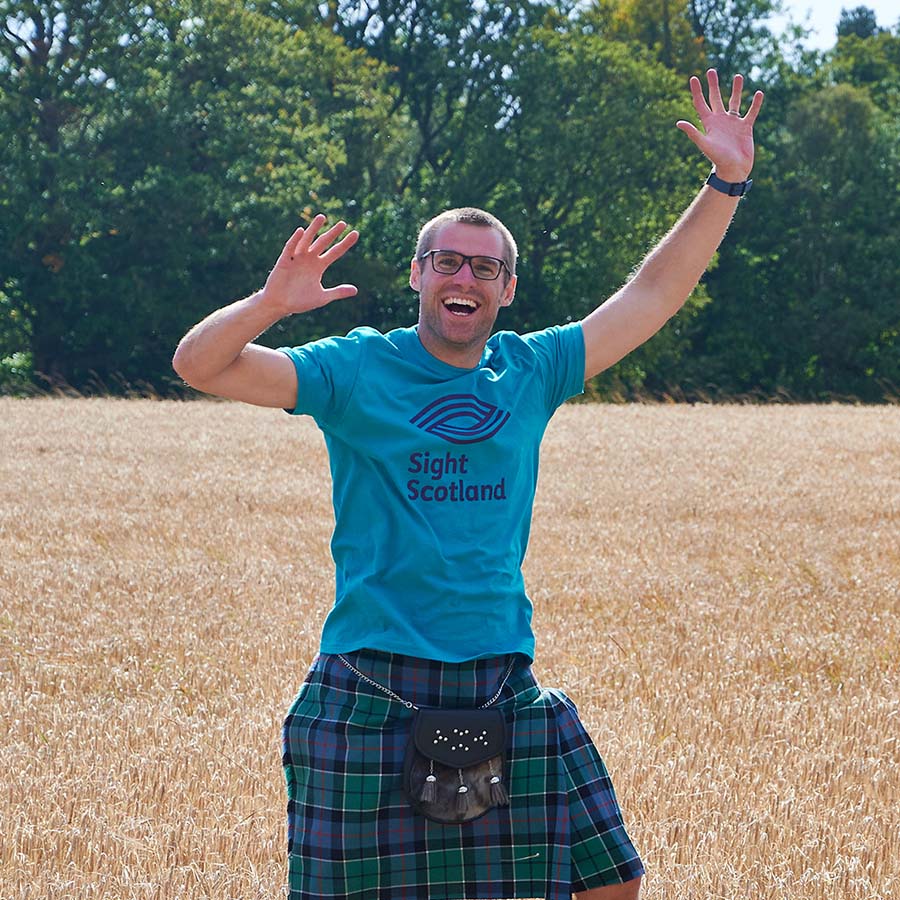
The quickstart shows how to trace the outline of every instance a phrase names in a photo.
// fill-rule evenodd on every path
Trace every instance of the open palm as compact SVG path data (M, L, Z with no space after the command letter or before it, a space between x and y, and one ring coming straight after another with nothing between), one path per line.
M342 284L332 288L323 287L322 278L326 270L358 241L359 235L358 231L351 231L335 244L335 241L347 227L345 222L339 221L320 235L318 233L325 223L325 215L318 214L306 228L298 228L285 245L266 282L263 292L269 302L283 310L285 315L303 312L323 306L335 300L354 296L358 289L352 284Z
M739 74L734 76L727 110L721 97L718 75L714 68L707 71L709 103L705 99L700 80L695 76L690 79L690 87L694 106L704 131L699 130L691 123L681 120L676 123L678 128L685 132L713 164L719 177L727 181L737 182L747 179L753 165L754 155L753 127L765 96L760 90L755 93L747 113L742 118L740 111L743 77Z

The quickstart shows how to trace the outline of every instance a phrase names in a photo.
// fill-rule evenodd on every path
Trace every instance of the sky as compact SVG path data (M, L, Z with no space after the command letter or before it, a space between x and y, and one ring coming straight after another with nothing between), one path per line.
M790 13L793 20L814 30L807 40L806 47L822 50L832 47L836 41L836 28L842 8L853 9L861 5L866 6L874 11L879 26L893 29L900 17L900 6L896 0L784 0L784 6ZM785 17L774 17L769 20L771 29L776 33L782 30L787 21ZM811 13L806 23L806 12Z

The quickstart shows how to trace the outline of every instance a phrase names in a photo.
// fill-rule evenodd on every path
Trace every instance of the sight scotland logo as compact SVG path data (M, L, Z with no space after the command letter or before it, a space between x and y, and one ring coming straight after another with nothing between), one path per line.
M445 396L428 405L409 420L423 430L454 444L471 444L486 440L497 434L510 417L510 413L483 401L471 394L454 394Z

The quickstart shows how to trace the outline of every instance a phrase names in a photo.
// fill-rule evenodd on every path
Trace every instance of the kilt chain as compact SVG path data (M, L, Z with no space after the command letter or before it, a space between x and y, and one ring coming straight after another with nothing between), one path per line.
M383 692L409 709L420 709L415 704L401 697L396 693L367 676L356 668L341 654L337 654L338 659L351 671L363 681ZM488 701L476 708L485 708L493 704L499 697L514 668L516 656L512 656L498 688L494 695Z

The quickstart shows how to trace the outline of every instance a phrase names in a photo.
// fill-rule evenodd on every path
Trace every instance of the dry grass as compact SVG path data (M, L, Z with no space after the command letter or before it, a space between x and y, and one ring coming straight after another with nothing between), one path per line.
M575 406L563 409L548 430L527 575L536 607L537 673L572 694L613 772L629 824L649 867L644 896L650 900L787 900L880 900L900 896L900 408ZM0 401L0 685L2 793L0 800L0 898L275 898L283 896L285 838L279 748L280 720L311 659L331 594L329 485L322 441L310 422L231 404L48 399Z

